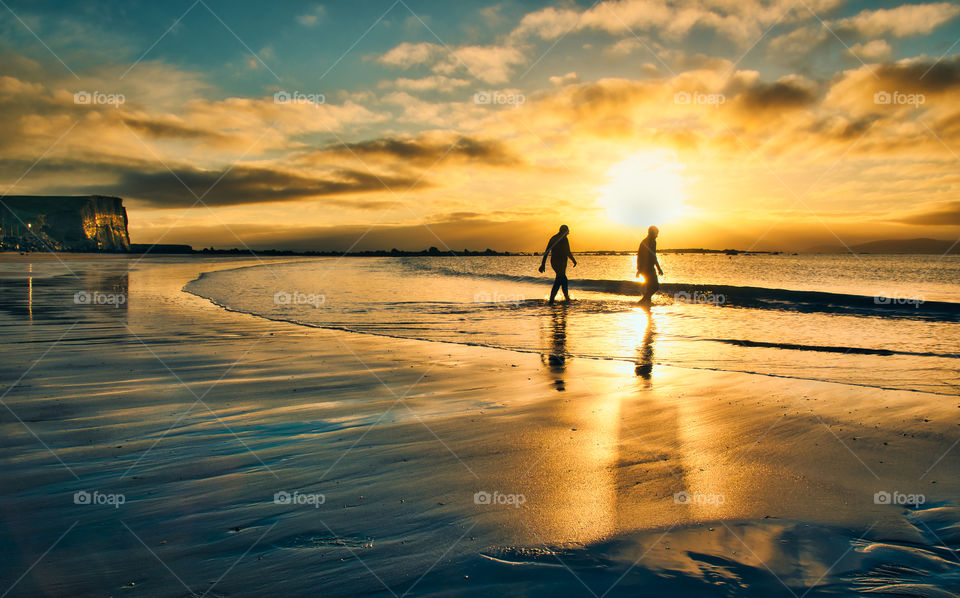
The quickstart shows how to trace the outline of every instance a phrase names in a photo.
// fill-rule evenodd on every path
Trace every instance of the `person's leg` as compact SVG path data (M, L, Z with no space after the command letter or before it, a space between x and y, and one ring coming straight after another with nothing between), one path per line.
M655 272L642 272L641 274L644 280L643 291L639 303L651 303L653 295L659 287L659 283Z
M570 298L568 288L568 279L564 272L564 274L562 274L561 283L563 294L566 301L570 301Z
M556 295L561 285L561 279L562 273L557 272L555 278L551 291L549 301L551 304L554 303Z
M652 300L653 295L660 289L660 285L657 273L655 271L651 271L649 280L650 280L647 292L649 299Z

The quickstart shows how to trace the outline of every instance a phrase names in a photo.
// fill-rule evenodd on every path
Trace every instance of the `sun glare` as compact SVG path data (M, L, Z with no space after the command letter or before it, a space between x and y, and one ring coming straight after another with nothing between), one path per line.
M672 152L664 151L645 151L633 154L615 164L607 171L608 183L598 189L598 202L605 207L609 218L621 224L640 227L661 224L675 220L683 214L687 181L682 174L685 167Z

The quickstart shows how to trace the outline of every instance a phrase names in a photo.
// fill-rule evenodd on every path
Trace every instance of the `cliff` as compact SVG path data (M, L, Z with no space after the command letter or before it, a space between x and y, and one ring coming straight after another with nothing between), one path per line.
M124 252L130 249L127 214L120 198L94 195L70 197L36 196L8 196L0 198L0 250L46 250L81 252L101 251L114 252Z

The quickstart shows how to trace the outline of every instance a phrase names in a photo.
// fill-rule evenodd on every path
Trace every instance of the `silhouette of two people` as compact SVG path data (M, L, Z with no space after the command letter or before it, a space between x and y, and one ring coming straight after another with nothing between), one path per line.
M653 295L659 290L660 285L657 273L663 277L663 271L659 263L656 253L656 240L660 230L655 226L649 226L647 237L640 244L637 254L637 277L642 276L645 283L643 295L639 301L644 304L651 304Z
M548 242L539 270L541 273L545 272L547 258L549 257L551 266L556 275L550 294L549 304L554 304L558 290L562 289L565 301L570 302L566 272L568 258L576 268L577 262L571 251L568 239L569 229L567 225L561 225L557 234L553 235Z
M550 295L549 303L553 305L558 291L562 290L565 301L570 301L566 271L568 259L576 268L577 262L572 253L568 239L569 229L567 225L561 225L558 232L549 239L546 249L543 254L539 272L545 272L547 259L549 258L551 267L555 273L555 278ZM650 226L647 235L640 244L637 254L637 276L643 278L645 285L640 301L643 305L652 303L652 297L659 290L660 286L658 275L663 277L663 271L657 256L657 238L660 230L655 226Z

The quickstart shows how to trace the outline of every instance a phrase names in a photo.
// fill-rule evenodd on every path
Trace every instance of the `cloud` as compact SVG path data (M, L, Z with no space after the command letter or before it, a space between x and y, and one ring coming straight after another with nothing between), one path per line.
M385 65L407 69L417 65L433 62L436 58L444 52L443 47L437 44L425 42L417 43L403 42L377 58L377 62Z
M757 81L744 88L735 98L740 107L751 113L758 111L784 111L809 106L813 104L816 98L816 91L814 85L801 77L790 75L771 83Z
M878 61L888 59L892 54L892 48L883 38L865 43L859 43L855 44L849 48L848 53L865 61Z
M311 27L316 25L324 20L326 16L326 10L324 6L317 4L310 8L307 12L296 17L298 23L306 27Z
M884 64L875 71L878 77L884 82L895 88L899 88L931 93L941 93L955 90L960 84L960 55L955 55L950 58L942 60L917 59L901 61L889 64Z
M570 31L579 30L594 30L616 35L635 35L639 32L653 32L664 38L676 40L687 36L696 28L710 29L742 45L749 45L759 38L767 28L781 21L786 23L810 18L810 11L826 12L842 4L846 0L812 0L801 6L791 0L679 0L668 3L657 0L605 0L584 11L567 8L548 7L525 15L509 37L520 39L533 36L548 40L556 39Z
M457 102L453 101L439 102L432 102L421 99L403 91L397 91L384 95L381 99L382 103L402 107L403 113L395 118L395 122L414 124L422 126L441 128L449 128L452 123L456 123L459 130L468 131L478 124L480 119L489 113L485 108L474 103L472 94L469 95L469 102Z
M843 108L858 117L867 114L883 114L890 118L897 117L902 128L908 122L903 120L907 114L917 115L919 111L916 106L896 102L877 103L877 94L921 94L925 97L922 106L923 110L942 110L956 106L951 97L960 87L960 54L941 60L922 58L908 59L845 71L832 81L823 103L826 108Z
M421 65L427 65L435 73L444 75L467 74L485 82L494 84L508 82L514 66L525 62L526 58L518 48L505 45L480 45L464 46L448 49L436 44L427 42L415 43L404 42L378 57L377 61L384 65L406 69Z
M569 72L562 76L551 76L549 79L550 83L555 86L563 86L565 85L579 83L580 79L576 72Z
M520 38L533 35L548 40L556 39L577 26L581 18L581 13L571 9L558 9L554 7L547 7L537 11L526 14L511 34L511 36Z
M209 142L215 145L227 145L236 141L233 137L220 131L204 129L192 126L179 117L169 114L157 116L149 116L142 113L136 114L125 114L121 116L122 122L134 130L151 138L159 138L189 140L197 140Z
M806 56L815 48L831 37L827 29L819 25L803 26L771 39L768 46L771 51L793 57L800 56Z
M154 208L179 208L192 206L201 196L203 204L211 207L230 206L272 202L282 202L387 190L393 188L406 190L418 181L412 177L381 175L349 169L336 169L321 175L309 176L278 169L243 165L239 165L228 171L204 170L186 166L165 170L147 170L142 165L136 168L117 168L119 180L111 184L75 188L76 193L115 195L132 198ZM369 208L389 205L390 201L384 200L366 204ZM340 205L360 205L357 201L343 200Z
M640 39L633 37L628 37L619 40L612 45L604 49L605 54L612 57L623 57L628 55L639 49L644 48L645 44Z
M960 5L944 2L927 4L908 4L890 9L865 10L854 16L836 21L832 24L838 29L851 31L867 38L873 38L885 35L891 35L895 37L904 37L921 34L929 34L937 27L957 17L960 13Z
M324 159L331 154L346 157L353 156L361 159L370 158L397 160L431 166L441 161L456 160L495 166L516 166L522 164L522 160L507 148L506 144L500 140L478 139L470 136L425 134L414 138L383 138L344 144L332 145L314 154L313 160Z
M896 219L895 221L906 224L919 225L944 226L960 226L960 201L948 201L944 202L939 202L924 210Z
M466 86L470 84L469 80L458 78L453 78L440 75L434 75L426 77L414 79L410 78L400 78L390 81L381 81L378 87L394 87L401 90L411 92L416 92L435 91L449 93Z
M524 63L526 59L522 52L517 48L508 46L463 46L455 49L452 56L437 65L435 69L445 74L450 74L464 70L480 80L493 84L504 83L508 81L513 71L513 66Z

